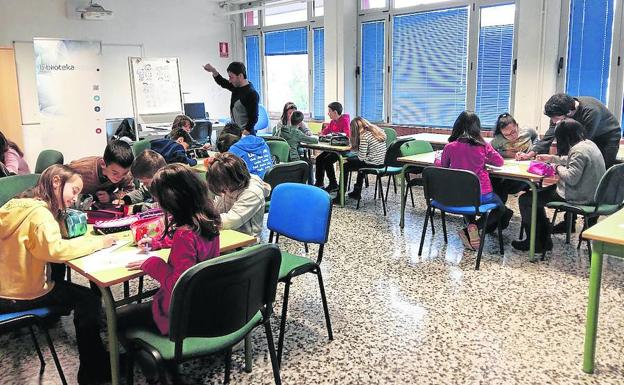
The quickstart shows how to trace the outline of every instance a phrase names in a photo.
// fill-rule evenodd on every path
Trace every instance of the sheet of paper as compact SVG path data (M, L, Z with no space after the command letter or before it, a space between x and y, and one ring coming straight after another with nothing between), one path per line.
M97 252L83 258L82 261L82 267L86 273L91 273L124 267L131 262L143 260L156 255L152 253L147 253L142 252L138 249L133 248L131 249L121 251L108 249Z

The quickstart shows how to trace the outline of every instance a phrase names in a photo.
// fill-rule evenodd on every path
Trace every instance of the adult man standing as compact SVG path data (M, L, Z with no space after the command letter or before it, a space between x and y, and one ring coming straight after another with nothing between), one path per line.
M259 95L256 91L251 83L247 80L245 65L241 62L231 62L227 68L229 80L224 79L215 68L210 64L204 65L204 69L212 74L216 83L222 87L232 92L230 104L231 119L250 135L255 135L255 131L254 127L258 119L258 111Z
M621 127L615 116L598 100L592 97L582 97L574 98L569 95L561 93L552 96L546 103L544 107L544 114L550 118L550 125L543 138L536 143L528 153L516 153L516 159L523 160L532 158L537 154L547 154L554 139L555 125L566 117L574 119L583 125L586 130L586 137L594 142L602 153L607 169L615 163L621 137Z

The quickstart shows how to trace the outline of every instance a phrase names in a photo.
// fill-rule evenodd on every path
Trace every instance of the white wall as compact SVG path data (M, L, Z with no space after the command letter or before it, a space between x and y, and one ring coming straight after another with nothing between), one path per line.
M204 101L208 112L214 117L228 116L230 93L215 85L211 75L202 69L203 63L210 62L224 73L228 63L242 56L240 46L232 40L232 27L228 17L224 17L216 1L198 0L173 1L169 0L103 0L97 2L115 13L111 21L81 21L71 11L77 4L89 2L81 0L42 0L34 1L0 0L0 46L11 46L14 41L31 41L34 37L61 38L81 40L98 40L106 44L134 44L143 46L144 55L157 57L172 56L179 58L182 90L187 102ZM220 41L230 42L230 58L219 58L218 45ZM29 147L26 143L27 159L32 166L41 144ZM24 136L37 135L36 125L24 126Z

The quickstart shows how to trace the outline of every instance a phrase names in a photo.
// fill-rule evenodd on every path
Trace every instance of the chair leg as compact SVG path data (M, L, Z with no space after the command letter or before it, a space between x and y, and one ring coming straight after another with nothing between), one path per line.
M375 185L374 196L374 200L378 199L377 198L378 181L376 178Z
M584 231L588 228L588 218L585 216L583 216L583 226L578 238L577 249L581 249L580 248L582 241L582 235Z
M291 283L290 278L285 284L282 308L282 313L280 323L280 332L278 338L278 347L277 354L278 366L281 367L281 363L283 350L285 330L286 318L287 314L288 302L289 290Z
M308 243L304 243L304 249L307 254L309 251Z
M40 375L43 374L45 367L46 364L39 345L35 334L32 326L28 326L28 329L34 346L37 354L40 361L40 372L39 370Z
M480 266L480 262L484 245L485 233L485 225L484 227L481 231L480 238L480 243L476 261L475 270L479 270ZM490 212L489 212L485 214L485 219L484 223L488 223Z
M389 191L390 183L392 177L393 179L393 176L388 175L387 179L388 177L387 184L385 194L386 199L387 199ZM396 193L396 187L395 189L395 195Z
M40 328L44 335L49 348L59 376L63 385L68 385L63 371L57 354L50 336L48 331L44 326L39 325L39 329Z
M431 211L430 217L431 225L432 235L435 235L435 230L434 221L433 223L435 213L435 209L434 207L430 207Z
M281 385L281 380L279 370L279 364L276 353L274 343L270 322L269 318L265 323L265 332L267 339L267 343L269 350L270 357L274 376L274 380L276 385Z
M144 276L140 276L142 277L139 277L138 290L138 294L142 294L143 293L144 283ZM142 300L139 298L137 301L137 303L141 303Z
M392 178L394 190L395 195L397 192L397 185L395 175L392 175Z
M223 384L225 385L230 383L231 360L232 351L233 350L229 349L225 352L225 368L224 379Z
M123 284L124 298L128 298L130 295L130 290L129 281L125 281Z
M316 273L318 277L320 291L325 317L329 341L333 340L333 334L328 306L324 287L321 270L320 266L317 265L316 269Z
M441 211L441 216L443 232L444 240L445 243L448 243L447 236L447 230L445 216L445 212L443 211Z
M377 176L377 182L379 186L379 193L381 198L384 216L386 216L386 206L383 193L383 188L382 181L380 176Z
M411 185L409 188L409 191L411 198L412 207L414 208L415 206L414 197L412 187Z
M504 248L502 232L502 225L499 220L499 222L497 227L498 233L499 243L499 247L501 255L504 255Z
M428 206L426 210L425 220L423 226L422 231L420 244L418 254L420 256L422 255L422 251L424 243L425 236L428 224L429 217L430 213L430 207Z

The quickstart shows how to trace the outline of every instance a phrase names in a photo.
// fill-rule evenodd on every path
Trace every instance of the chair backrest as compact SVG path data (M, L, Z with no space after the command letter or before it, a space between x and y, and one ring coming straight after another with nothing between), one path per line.
M19 194L35 186L38 182L40 175L38 174L27 174L25 175L15 175L6 177L1 179L2 188L0 188L0 207L13 198Z
M145 139L134 142L132 145L132 151L134 156L136 157L142 152L147 149L151 149L151 144L149 140Z
M285 183L299 183L304 184L307 182L309 165L304 161L294 161L288 163L276 164L266 172L263 179L267 183L272 187L271 195L266 200L270 200L274 189L279 185Z
M397 158L401 156L401 146L405 143L414 140L411 138L398 138L393 141L389 146L387 150L384 163L386 166L397 167L401 167L402 165L401 163L397 162Z
M616 164L609 168L603 176L600 181L595 194L594 201L597 205L598 204L624 205L624 164Z
M287 142L280 140L269 140L266 142L269 148L272 157L275 164L280 163L286 163L289 159L290 147Z
M265 107L262 105L258 105L258 120L255 125L254 128L256 132L264 130L268 128L269 128L269 119L268 114Z
M292 183L283 183L276 187L272 194L271 204L269 210L267 222L268 229L300 242L304 242L322 244L326 243L328 239L332 208L331 199L328 193L317 187L309 185Z
M190 268L181 275L173 290L170 308L170 322L169 339L175 342L175 351L177 360L181 357L183 341L185 337L215 337L227 335L239 329L249 322L261 310L265 319L271 316L281 261L281 254L277 245L261 244L227 255L202 262Z
M50 166L56 164L62 165L64 162L64 157L62 153L56 150L44 150L39 153L36 163L35 170L35 174L41 174L46 169Z
M424 193L427 204L431 200L435 200L445 206L466 206L479 207L481 198L480 183L478 177L472 171L435 167L426 167L422 173Z
M433 152L433 146L428 142L420 140L411 140L403 143L400 149L401 156L408 156L415 155L423 153Z
M383 128L384 131L386 135L386 147L389 148L392 143L397 139L397 134L395 129L391 128Z

